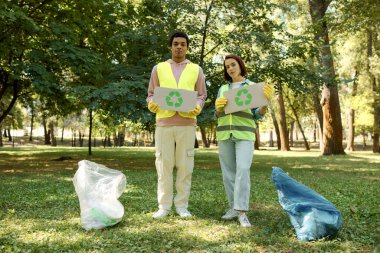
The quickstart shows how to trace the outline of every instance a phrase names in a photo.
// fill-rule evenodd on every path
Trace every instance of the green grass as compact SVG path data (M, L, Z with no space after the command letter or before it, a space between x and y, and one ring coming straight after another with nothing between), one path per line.
M163 220L155 220L150 217L157 210L156 195L156 174L154 166L154 151L150 148L95 148L91 157L87 157L87 148L60 148L36 146L32 147L4 148L0 149L0 252L375 252L379 252L380 218L379 212L380 180L380 156L365 152L357 152L342 156L321 157L318 152L293 151L289 152L282 152L270 150L256 151L251 172L251 207L249 217L253 226L248 229L241 228L236 221L225 222L220 219L227 207L226 199L216 149L200 149L196 151L196 161L189 207L194 217L184 220L173 214ZM279 204L275 188L271 179L271 166L279 166L294 178L320 193L336 205L343 215L343 226L335 239L306 243L298 241L288 217ZM100 230L85 231L80 225L80 211L78 199L74 190L72 179L78 166L77 162L83 159L87 159L121 171L127 176L127 189L120 199L125 208L124 219L116 226ZM72 160L60 161L51 160L63 156L71 156Z

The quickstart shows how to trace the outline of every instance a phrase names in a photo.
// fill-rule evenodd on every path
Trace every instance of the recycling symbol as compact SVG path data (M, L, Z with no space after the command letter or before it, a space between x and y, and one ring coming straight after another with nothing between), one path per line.
M165 99L167 105L172 107L172 106L176 107L176 108L181 106L183 102L183 98L181 96L180 92L176 91L171 91ZM176 100L176 102L174 101L171 100Z
M236 96L235 97L235 101L236 105L240 107L244 105L244 104L246 105L250 104L252 100L252 96L247 89L243 89L238 91ZM244 97L245 94L245 101L242 100L241 97Z

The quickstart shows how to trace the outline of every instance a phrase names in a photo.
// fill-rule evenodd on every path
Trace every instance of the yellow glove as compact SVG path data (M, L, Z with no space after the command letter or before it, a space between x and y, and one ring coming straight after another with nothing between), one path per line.
M263 92L265 97L266 97L267 100L270 100L271 96L273 95L274 89L271 85L267 84L265 84L263 88Z
M158 109L159 109L159 105L156 103L154 103L151 99L148 104L148 108L151 112L156 113L157 113Z
M222 112L224 107L227 103L227 99L223 97L220 97L216 99L215 104L216 110L220 112L221 110Z
M200 105L197 104L195 109L188 112L191 116L198 116L200 114L201 110L201 109Z

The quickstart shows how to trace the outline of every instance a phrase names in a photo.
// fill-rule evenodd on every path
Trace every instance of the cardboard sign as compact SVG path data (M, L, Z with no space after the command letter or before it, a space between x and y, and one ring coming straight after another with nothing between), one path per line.
M263 90L265 82L258 83L244 86L237 89L234 89L224 92L224 96L229 101L225 107L225 113L227 114L248 109L255 108L263 106L268 105L268 101L264 95Z
M192 91L181 89L176 89L160 87L155 87L153 101L158 104L160 109L176 111L181 112L188 112L196 108L197 96L197 91Z

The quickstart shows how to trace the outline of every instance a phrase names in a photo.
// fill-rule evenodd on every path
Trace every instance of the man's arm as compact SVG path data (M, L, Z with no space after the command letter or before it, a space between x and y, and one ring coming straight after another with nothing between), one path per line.
M201 108L203 108L205 101L207 97L207 93L205 80L205 76L201 67L199 67L199 72L197 81L195 85L195 91L197 91L197 104L200 105Z
M147 103L152 100L154 95L154 91L155 87L159 87L159 81L157 71L157 66L158 65L154 66L152 70L150 79L148 89L148 96L146 100Z

